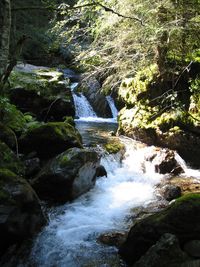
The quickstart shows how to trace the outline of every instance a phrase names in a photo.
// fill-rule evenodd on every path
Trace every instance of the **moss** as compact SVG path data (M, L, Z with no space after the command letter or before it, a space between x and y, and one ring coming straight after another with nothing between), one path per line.
M15 154L5 143L1 142L0 143L0 168L4 168L8 169L13 172L20 175L23 174L24 174L24 167L23 163L19 160Z
M148 86L153 79L158 73L157 65L155 64L154 64L150 66L141 71L137 72L137 73L134 78L128 78L122 81L121 85L119 89L119 96L128 104L135 105L137 101L141 99L140 95L148 90Z
M125 149L125 146L121 143L118 141L113 140L112 142L111 140L111 142L104 145L106 151L110 154L115 154L119 152L120 151Z
M10 79L10 83L11 87L15 88L16 87L23 87L27 89L28 90L32 90L36 91L39 95L48 96L52 94L54 95L59 93L62 91L64 91L67 85L65 82L61 82L64 78L62 73L55 70L41 70L33 71L28 73L15 70L11 73Z

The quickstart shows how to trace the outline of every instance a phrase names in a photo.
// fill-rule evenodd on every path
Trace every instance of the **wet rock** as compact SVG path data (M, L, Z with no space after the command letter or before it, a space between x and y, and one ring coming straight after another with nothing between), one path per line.
M122 245L126 238L127 233L123 232L113 232L111 233L107 233L101 234L98 238L98 240L99 242L104 244L110 246L120 247Z
M175 175L177 175L185 171L183 169L181 166L178 162L175 157L175 152L171 150L167 149L163 149L159 148L161 149L156 149L156 151L152 151L152 154L147 156L146 159L147 161L151 161L153 165L154 163L155 168L155 172L162 174L171 173Z
M179 186L173 185L166 185L163 190L164 191L163 194L164 198L168 201L170 201L177 198L181 196L181 188Z
M184 245L184 250L186 253L192 257L196 258L200 258L200 240L192 240L190 241Z
M1 238L0 247L0 253L2 253L10 246L16 243L20 243L24 240L29 238L36 234L46 222L46 220L42 212L40 204L37 195L31 187L26 181L7 169L0 169L0 234Z
M33 179L32 185L38 194L41 199L45 199L50 200L56 202L63 202L74 199L84 193L91 189L94 185L96 180L96 170L99 166L100 160L98 155L96 152L85 149L73 148L64 152L53 159L45 166L34 180Z
M179 242L176 236L168 233L165 233L156 243L156 244L149 248L149 249L139 260L139 261L134 264L133 267L157 267L164 266L162 267L175 266L180 266L180 264L185 262L185 261L189 260L189 258L186 253L183 252L180 247Z
M92 106L94 110L99 117L112 118L112 113L109 105L107 101L106 97L101 91L101 86L99 82L97 81L95 77L91 77L88 79L84 80L84 83L82 80L82 85L83 91L88 100Z
M96 171L96 175L97 177L101 177L106 176L107 178L107 172L105 168L103 167L105 166L99 165L101 166L97 167Z
M25 134L20 137L19 142L19 148L22 153L29 153L33 151L36 151L39 158L50 158L72 147L81 147L81 139L80 135L76 129L71 125L67 123L61 122L51 122L44 124L32 129L28 130Z
M127 239L123 245L120 248L119 252L122 257L127 263L132 264L139 260L141 256L145 254L149 248L153 245L160 239L162 235L166 233L170 233L176 235L179 240L181 247L189 241L196 239L200 239L200 194L188 194L178 199L167 208L162 211L136 222L129 232Z

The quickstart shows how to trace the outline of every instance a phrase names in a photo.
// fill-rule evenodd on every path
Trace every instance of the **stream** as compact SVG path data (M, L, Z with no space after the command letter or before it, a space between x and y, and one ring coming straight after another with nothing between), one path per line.
M120 137L121 141L125 144L126 148L124 159L120 162L120 154L110 155L103 151L102 153L101 164L107 169L107 177L102 177L98 179L94 188L71 203L67 203L61 206L55 207L49 210L49 223L37 237L34 242L30 260L34 266L41 267L108 267L125 266L120 260L117 254L117 248L104 245L96 241L100 234L110 232L127 230L130 226L134 208L147 206L151 203L156 201L156 197L154 191L154 187L160 180L163 176L155 173L153 166L149 165L145 174L142 171L142 163L144 160L144 156L148 151L149 147L142 147L138 150L134 141L124 137ZM106 119L102 118L98 118L87 100L82 94L76 95L73 92L73 96L76 108L76 126L82 135L84 147L97 145L102 152L101 145L111 138L110 132L116 131L117 127L116 118L116 109L111 98L109 99L113 115L113 118Z

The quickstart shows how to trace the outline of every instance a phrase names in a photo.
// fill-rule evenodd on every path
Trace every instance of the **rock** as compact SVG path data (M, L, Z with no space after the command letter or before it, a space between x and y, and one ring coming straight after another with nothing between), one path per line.
M40 91L35 89L29 89L18 87L13 89L9 91L10 97L10 101L15 105L23 112L28 112L33 113L38 118L36 119L48 121L50 117L54 119L53 120L59 121L63 121L63 117L66 116L75 116L75 110L71 94L68 97L66 93L65 96L61 97L62 96L55 96L51 97L43 95L41 95Z
M76 74L73 70L69 69L62 69L62 73L63 72L65 77L69 78L71 82L79 82L80 80L80 75Z
M192 240L190 241L184 245L184 251L190 256L196 258L200 258L200 240Z
M122 257L128 264L132 264L139 260L141 256L145 254L149 248L153 245L160 239L162 235L166 233L170 233L176 235L180 242L181 248L186 243L191 240L200 239L200 194L187 194L177 200L167 208L162 211L136 222L129 232L127 239L123 245L120 248L119 252Z
M177 198L181 196L181 188L179 186L173 185L166 185L163 190L164 190L163 194L164 198L168 201L170 201Z
M119 152L121 152L122 155L124 155L125 151L125 145L118 140L110 140L109 143L105 144L104 147L106 151L110 154L115 154Z
M185 171L183 169L181 166L178 162L175 157L175 152L171 150L167 149L158 149L155 151L153 151L152 155L148 155L146 158L147 161L151 161L155 166L155 172L162 174L171 173L177 175Z
M24 166L20 159L19 159L16 155L5 143L1 142L0 143L0 168L4 168L8 169L13 172L19 175L23 175L24 173Z
M39 172L41 168L40 167L40 159L36 157L37 158L33 158L25 160L24 164L25 166L25 176L29 178L34 176L35 175Z
M103 167L105 166L99 165L101 166L97 167L96 172L96 177L101 177L106 176L107 178L107 172L105 168Z
M0 169L0 234L1 238L0 247L0 254L4 252L8 247L16 243L20 243L24 240L29 238L36 234L46 222L46 220L42 212L40 204L36 194L29 184L22 178L21 178L12 172L6 169Z
M36 151L39 158L50 158L72 147L81 147L81 137L77 130L71 125L67 123L61 122L51 122L44 124L37 127L29 130L22 135L19 140L19 148L22 153L29 153L33 151Z
M110 232L112 233L107 233L101 234L98 238L98 240L99 242L104 244L110 246L120 247L122 245L126 238L126 233L124 232Z
M12 149L15 149L16 147L16 142L15 133L8 127L1 123L0 124L0 141L4 142L7 145Z
M92 106L97 115L100 117L112 118L112 113L109 105L105 96L101 91L101 86L99 82L97 81L95 77L91 77L88 79L85 80L87 81L82 82L83 91L86 97Z
M41 199L51 200L55 202L63 202L74 199L84 193L91 189L94 185L96 180L96 170L99 166L100 160L97 153L93 151L84 149L75 148L71 148L50 161L41 171L35 179L33 180L32 185L38 194Z
M165 233L156 243L156 244L149 248L149 250L132 266L135 267L161 267L159 266L165 267L172 266L176 265L178 267L182 263L183 263L189 259L189 258L186 253L184 253L181 249L179 245L179 242L176 236L168 233Z
M52 101L51 102L49 106L47 111L46 112L46 121L47 119L52 117L54 121L63 121L64 119L64 117L69 116L74 117L75 115L75 108L73 104L73 100L70 98L57 98L56 100Z

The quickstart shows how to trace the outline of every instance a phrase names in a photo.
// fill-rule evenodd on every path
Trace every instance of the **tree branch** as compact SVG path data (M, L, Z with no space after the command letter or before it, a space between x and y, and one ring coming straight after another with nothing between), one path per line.
M104 5L98 2L92 2L94 3L89 3L82 5L74 6L70 6L66 5L61 7L62 8L56 8L52 6L43 7L39 6L30 6L20 7L12 8L11 11L14 12L20 11L33 10L49 10L56 11L73 10L80 9L84 7L99 6L103 8L106 12L110 12L117 15L118 16L123 18L128 19L134 20L140 22L141 25L144 26L144 24L142 20L137 17L127 16L120 13L119 13L111 8Z

